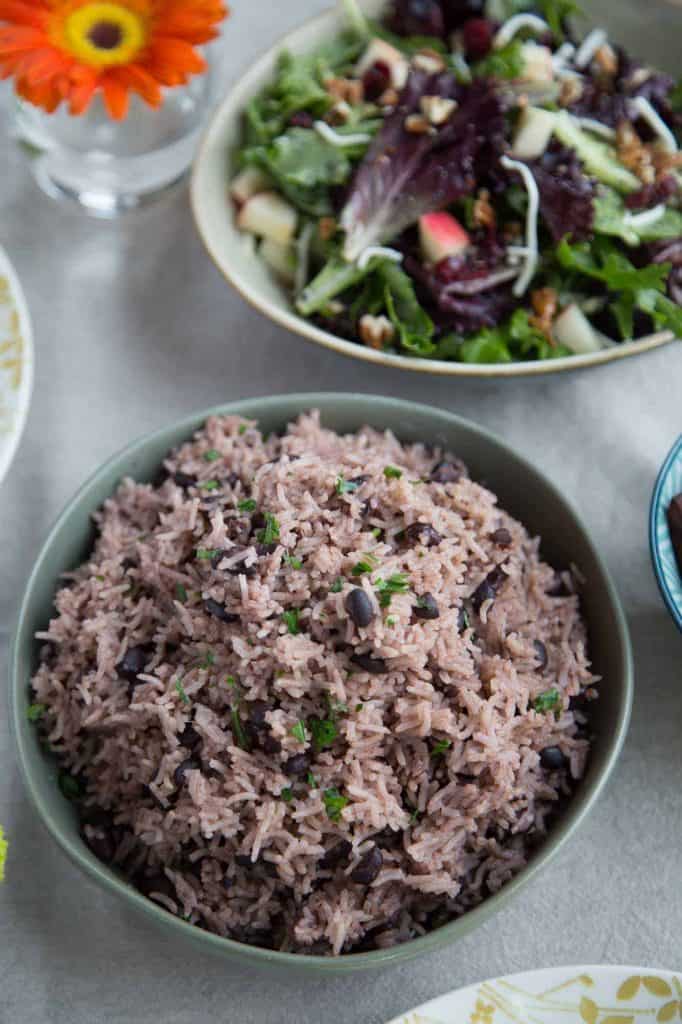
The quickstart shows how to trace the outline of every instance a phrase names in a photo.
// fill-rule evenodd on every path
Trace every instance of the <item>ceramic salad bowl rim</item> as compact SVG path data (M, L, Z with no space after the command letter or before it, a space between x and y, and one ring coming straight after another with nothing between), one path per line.
M138 439L111 457L90 476L62 511L42 545L24 591L10 655L10 714L22 775L34 808L53 838L73 862L100 885L175 934L186 936L204 949L254 964L321 971L328 974L358 971L410 960L418 955L447 946L489 918L531 880L559 851L592 809L612 773L627 733L633 696L633 659L626 619L610 575L575 507L542 472L488 430L448 411L398 399L363 394L311 393L239 400L197 412ZM73 567L60 559L49 565L55 546L72 520L92 513L125 473L136 475L135 460L158 450L164 453L196 431L210 415L229 414L256 418L269 416L281 424L310 408L319 408L324 422L326 416L356 425L336 429L358 429L377 410L384 428L389 426L400 436L401 425L413 418L420 424L428 422L432 431L459 432L463 439L502 456L516 475L536 482L555 503L562 506L601 580L602 605L612 619L614 652L619 666L614 699L615 714L604 737L600 766L583 783L526 867L500 890L465 915L425 935L389 949L331 957L280 952L251 946L201 930L157 906L94 857L83 843L76 828L60 823L49 805L46 770L33 734L26 724L28 681L36 655L35 629L45 627L32 603L39 602L46 576L53 594L55 575ZM85 546L85 527L80 524L73 529ZM56 786L56 779L49 778L49 786Z
M226 137L231 133L249 101L271 78L276 58L283 49L305 52L341 28L343 16L336 7L312 17L284 35L247 68L219 105L203 135L193 166L190 187L190 198L194 221L202 242L216 268L244 300L266 317L293 333L345 356L396 369L447 376L474 377L513 377L555 373L597 366L646 352L669 343L674 337L670 331L656 332L636 340L622 342L595 353L535 361L486 364L471 364L394 354L375 350L358 342L350 341L319 327L295 312L287 295L281 304L265 295L248 268L251 262L261 262L254 249L248 249L234 222L233 208L226 189L230 159ZM238 258L221 244L226 232L230 237L230 248L241 239L243 246ZM384 6L383 0L362 0L362 6L375 10Z
M650 507L649 524L649 542L654 572L659 589L666 605L678 628L682 631L682 579L674 581L680 596L676 596L671 580L664 567L661 546L661 528L668 530L666 522L661 523L661 515L665 518L665 511L662 507L662 494L671 470L678 462L682 463L682 434L671 448L658 474L654 488ZM676 565L672 572L676 571Z
M9 293L18 321L18 332L21 342L21 376L17 392L16 406L11 415L11 427L9 435L5 435L5 443L0 449L0 485L9 470L17 451L27 420L33 390L34 372L34 344L32 324L27 301L17 273L6 250L0 245L0 277L6 277L9 287Z

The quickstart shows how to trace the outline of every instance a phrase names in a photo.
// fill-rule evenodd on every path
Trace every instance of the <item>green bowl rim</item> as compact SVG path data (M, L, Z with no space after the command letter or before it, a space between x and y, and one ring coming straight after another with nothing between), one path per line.
M236 400L196 412L137 439L110 457L85 481L58 516L41 547L23 593L10 651L9 676L10 722L17 749L21 773L31 801L43 825L72 862L103 887L146 914L158 924L230 958L265 965L319 970L328 974L389 966L444 947L480 925L513 898L557 853L594 807L613 770L625 740L632 710L634 683L633 657L626 619L610 574L576 508L543 473L492 432L452 412L423 404L364 393L312 392ZM602 771L581 789L528 865L498 892L461 917L425 935L389 949L330 957L282 952L258 948L210 933L178 918L158 906L96 860L80 840L63 833L43 801L39 785L33 777L33 753L25 746L21 732L20 693L28 681L20 678L20 631L28 613L28 605L42 570L42 564L56 536L98 480L119 463L123 473L125 463L150 444L161 443L168 434L186 433L188 438L212 415L262 416L269 411L275 412L284 402L301 410L324 407L332 403L366 408L367 403L388 410L398 419L401 414L427 415L479 437L510 455L525 471L540 478L543 483L568 510L585 541L603 577L616 622L624 673L620 708L612 737L606 742L610 749Z

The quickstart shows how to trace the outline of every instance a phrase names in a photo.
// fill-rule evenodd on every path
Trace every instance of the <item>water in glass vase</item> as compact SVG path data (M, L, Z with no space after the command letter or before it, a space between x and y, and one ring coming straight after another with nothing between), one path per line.
M101 97L97 96L86 114L72 117L64 106L51 116L27 102L19 102L15 123L15 133L30 155L33 173L40 186L54 198L75 200L89 212L100 217L113 217L158 197L182 179L191 164L210 103L210 72L195 78L186 86L164 90L164 104L158 109L151 108L135 96L131 97L130 112L124 121L113 121L106 113Z

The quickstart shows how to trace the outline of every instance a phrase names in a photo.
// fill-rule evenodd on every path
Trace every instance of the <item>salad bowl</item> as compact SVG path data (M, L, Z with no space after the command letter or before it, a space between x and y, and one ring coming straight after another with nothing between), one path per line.
M33 383L33 347L31 323L27 304L17 276L4 249L0 248L0 484L8 471L18 446L28 413Z
M682 575L675 552L668 517L668 510L674 498L682 493L682 435L670 451L659 473L654 490L650 508L649 529L650 547L654 571L661 594L676 625L682 632Z
M673 339L674 331L661 329L635 340L607 344L595 351L520 361L488 362L461 362L442 358L400 353L349 340L324 326L319 320L305 318L296 311L289 289L281 284L258 252L254 237L240 231L226 184L234 179L240 169L239 151L243 144L244 113L248 105L274 79L280 55L286 51L295 57L310 54L339 34L347 23L340 5L306 22L280 40L249 68L218 109L205 135L195 163L191 186L192 209L199 234L215 266L244 299L265 316L298 336L346 356L382 366L417 372L456 376L502 377L551 373L597 366L646 352L664 345ZM362 11L375 19L386 7L385 0L363 0ZM621 11L621 4L599 11L608 23L608 11L613 24Z

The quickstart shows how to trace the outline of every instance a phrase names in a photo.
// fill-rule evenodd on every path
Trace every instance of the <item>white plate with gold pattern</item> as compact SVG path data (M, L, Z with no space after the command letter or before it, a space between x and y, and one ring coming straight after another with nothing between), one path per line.
M16 274L5 251L0 246L0 483L6 474L16 451L26 420L32 391L34 354L31 325L27 304Z
M585 966L544 969L485 982L442 996L394 1020L390 1024L663 1024L682 1021L682 973L645 968L610 966Z

